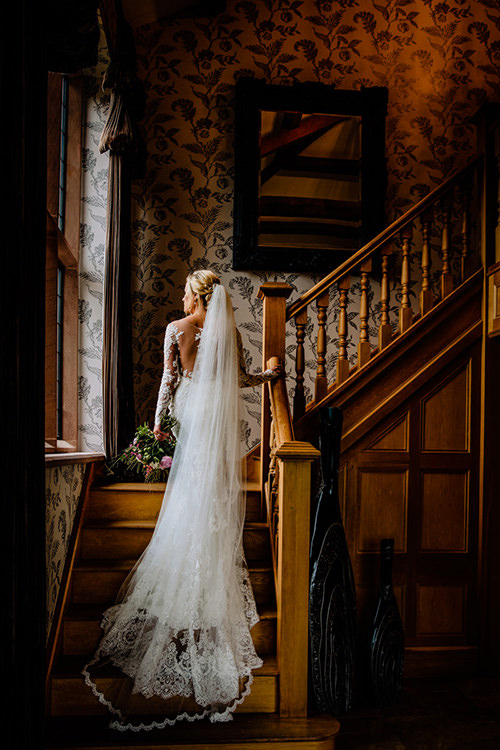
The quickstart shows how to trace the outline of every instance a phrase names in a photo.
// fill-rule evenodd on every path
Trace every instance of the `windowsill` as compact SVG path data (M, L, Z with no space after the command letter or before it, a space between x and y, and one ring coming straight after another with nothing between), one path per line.
M70 452L66 453L59 453L45 454L45 466L50 468L51 467L81 463L80 464L95 462L104 461L106 457L104 453L76 452Z

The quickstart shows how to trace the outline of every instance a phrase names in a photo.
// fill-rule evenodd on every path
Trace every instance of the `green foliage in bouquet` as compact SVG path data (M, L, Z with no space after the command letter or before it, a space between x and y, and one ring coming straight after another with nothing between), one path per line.
M162 482L167 480L171 464L176 442L171 430L172 426L176 424L175 420L168 416L163 416L161 422L162 430L171 434L171 439L158 441L147 423L139 426L131 443L117 456L107 464L107 469L119 479L134 478L136 474L146 482Z

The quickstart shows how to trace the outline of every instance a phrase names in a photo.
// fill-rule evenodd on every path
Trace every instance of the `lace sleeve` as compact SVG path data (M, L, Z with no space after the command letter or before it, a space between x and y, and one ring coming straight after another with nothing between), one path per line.
M238 354L238 360L239 382L240 388L246 387L250 387L262 384L277 377L277 375L270 369L259 373L249 374L246 370L246 366L242 341L240 332L236 328L236 334Z
M159 391L155 416L155 425L159 425L162 417L166 412L172 400L179 377L178 350L178 340L179 332L176 326L171 322L166 329L164 343L164 366L162 378Z

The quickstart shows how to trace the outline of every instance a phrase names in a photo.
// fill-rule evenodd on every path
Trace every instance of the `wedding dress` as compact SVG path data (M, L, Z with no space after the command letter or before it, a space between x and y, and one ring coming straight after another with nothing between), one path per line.
M274 376L269 370L254 377L246 374L240 338L235 327L232 304L224 287L215 285L202 330L191 331L184 320L168 326L165 337L165 362L157 409L157 419L168 408L179 423L177 445L160 513L151 541L124 584L115 605L104 612L102 624L104 635L94 657L82 670L87 685L114 716L110 726L122 730L162 728L181 719L194 720L208 716L211 721L227 721L251 689L252 671L262 665L249 632L258 619L242 544L245 504L241 478L239 385L255 385ZM147 718L133 715L131 699L138 694L150 700L165 699L165 713ZM182 366L182 342L192 335L198 347L192 373ZM128 688L120 694L117 687L124 680L111 682L98 676L109 661L127 677Z

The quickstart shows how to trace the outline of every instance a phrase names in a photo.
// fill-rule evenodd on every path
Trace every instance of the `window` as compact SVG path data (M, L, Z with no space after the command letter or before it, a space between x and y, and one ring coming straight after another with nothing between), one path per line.
M45 359L45 452L72 452L78 450L78 427L77 374L78 352L78 256L79 246L82 98L80 77L48 73L47 138L47 223L46 246L46 336Z

